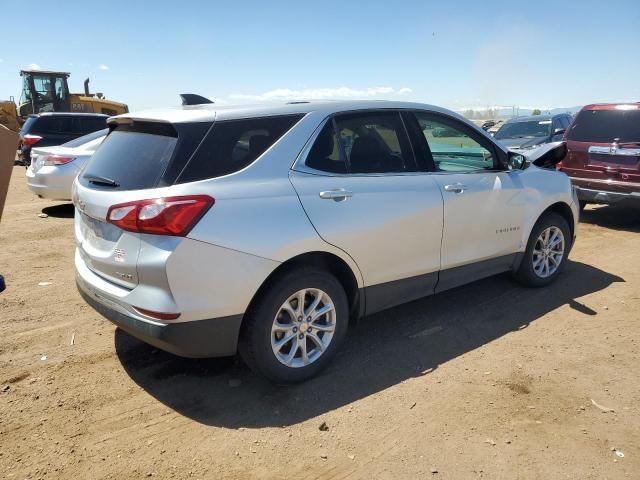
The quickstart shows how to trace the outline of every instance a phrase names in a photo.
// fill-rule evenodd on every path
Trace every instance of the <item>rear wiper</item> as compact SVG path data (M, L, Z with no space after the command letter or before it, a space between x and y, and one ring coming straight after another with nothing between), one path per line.
M105 185L119 188L120 184L114 180L107 177L100 176L89 174L84 174L84 178L91 183L96 184Z

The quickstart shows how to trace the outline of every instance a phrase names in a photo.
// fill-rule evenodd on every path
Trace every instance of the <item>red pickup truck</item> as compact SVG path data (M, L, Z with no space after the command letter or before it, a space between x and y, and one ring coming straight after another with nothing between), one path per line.
M566 131L564 138L567 143L568 153L559 165L558 169L568 174L576 188L581 208L588 203L621 204L640 207L640 102L629 104L594 104L583 107Z

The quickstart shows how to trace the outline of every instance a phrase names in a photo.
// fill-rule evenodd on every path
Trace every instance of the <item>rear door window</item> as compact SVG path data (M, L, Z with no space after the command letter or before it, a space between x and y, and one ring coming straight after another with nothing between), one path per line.
M640 142L640 110L635 108L628 110L584 110L579 113L575 120L567 136L568 140L583 142L608 143L612 143L617 138L620 143L629 142Z
M279 116L223 121L216 122L175 183L184 183L218 177L239 171L252 163L268 149L301 119L302 115Z
M335 131L333 120L329 120L325 125L316 139L305 161L306 166L323 172L344 174L348 172L343 154L340 150Z
M395 173L413 171L417 170L410 143L400 116L399 112L372 112L366 113L343 114L335 117L338 138L344 151L344 155L349 173Z

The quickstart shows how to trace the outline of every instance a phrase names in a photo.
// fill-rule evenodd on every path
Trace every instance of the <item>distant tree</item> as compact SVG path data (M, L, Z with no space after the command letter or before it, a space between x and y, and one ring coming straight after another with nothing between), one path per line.
M541 110L539 109L534 109L532 113L532 115L541 115Z
M474 110L473 109L469 109L465 111L463 113L466 118L472 119L474 118L476 114Z

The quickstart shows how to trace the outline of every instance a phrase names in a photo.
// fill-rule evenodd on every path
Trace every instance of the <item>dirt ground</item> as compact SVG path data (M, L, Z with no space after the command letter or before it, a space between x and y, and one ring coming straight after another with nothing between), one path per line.
M0 478L212 478L348 479L466 478L597 479L640 478L640 213L608 207L588 208L579 227L578 240L564 274L549 289L521 289L505 274L372 316L352 328L342 353L322 376L297 387L279 387L267 384L234 359L184 360L151 348L117 329L84 304L75 289L73 267L73 210L69 204L36 199L26 188L23 168L15 166L0 233L0 269L9 287L0 296Z

